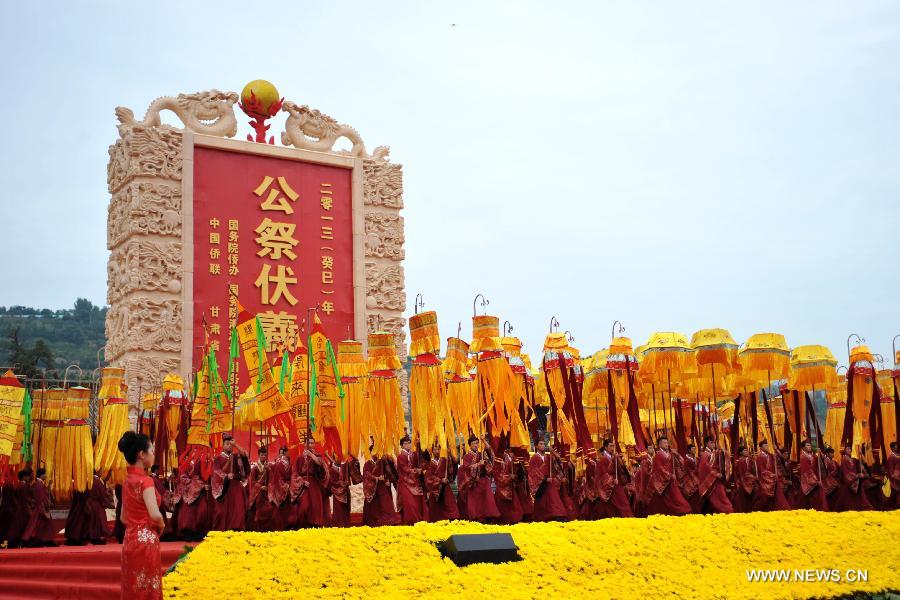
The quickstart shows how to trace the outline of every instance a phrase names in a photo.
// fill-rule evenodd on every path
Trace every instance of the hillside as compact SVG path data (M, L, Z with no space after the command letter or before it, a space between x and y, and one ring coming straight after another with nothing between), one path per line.
M97 351L105 342L104 324L107 308L93 305L89 300L78 298L71 309L56 310L31 308L22 306L0 307L0 366L7 368L17 364L16 371L33 377L44 369L57 369L61 378L62 372L68 365L77 364L83 369L86 377L97 367Z

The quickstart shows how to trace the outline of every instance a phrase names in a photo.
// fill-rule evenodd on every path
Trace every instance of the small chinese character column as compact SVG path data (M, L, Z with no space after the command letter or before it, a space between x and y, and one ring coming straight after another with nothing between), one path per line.
M320 228L321 252L320 260L321 272L321 287L320 291L322 296L320 303L321 308L327 315L331 315L335 310L335 306L331 297L334 293L334 247L326 244L334 239L333 223L334 219L331 213L333 206L333 197L332 184L322 182L320 186L320 204L321 208L320 219L322 223Z

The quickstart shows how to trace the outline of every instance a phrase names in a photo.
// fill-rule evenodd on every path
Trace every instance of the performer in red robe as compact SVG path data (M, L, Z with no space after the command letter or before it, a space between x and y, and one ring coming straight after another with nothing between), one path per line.
M797 464L790 459L790 452L786 449L782 449L780 454L776 454L776 465L779 481L781 481L784 495L790 508L793 509L796 503L796 496L799 485L796 476Z
M834 460L834 452L833 448L827 447L822 458L823 469L822 476L822 485L824 490L829 511L836 511L839 494L840 465Z
M428 516L424 492L424 470L421 466L421 457L418 451L412 453L412 444L410 436L404 436L400 442L401 448L397 460L398 477L397 488L397 497L398 511L401 516L401 524L408 525L427 520Z
M500 515L498 522L502 524L513 524L521 522L523 514L521 500L516 488L517 468L512 450L506 447L502 457L495 457L493 470L495 485L494 500Z
M522 507L523 521L531 521L534 513L534 502L530 491L527 468L526 466L529 458L527 449L515 453L516 472L515 487Z
M634 492L632 500L632 510L635 517L647 517L647 507L652 490L648 492L650 489L650 471L653 459L655 455L655 450L652 445L648 445L647 449L647 453L643 453L638 456L638 465L634 477Z
M873 510L882 510L887 500L883 492L883 488L885 480L884 474L881 470L881 465L876 464L870 466L861 461L860 468L864 476L860 481L863 491Z
M87 504L88 492L73 491L64 529L65 545L70 546L81 546L86 544L89 538L89 522L90 518L87 509Z
M812 453L810 440L804 440L800 455L800 483L795 505L795 509L812 509L824 511L828 510L824 489L821 484L821 476L822 466L817 456Z
M426 471L425 478L426 500L428 508L429 521L434 522L445 520L457 520L459 516L456 499L451 488L450 481L456 474L449 458L440 456L440 448L439 444L434 444L429 462Z
M844 448L842 452L842 459L840 464L838 497L834 509L839 512L845 511L874 510L867 497L863 486L866 475L862 469L860 461L852 457L851 448Z
M470 450L465 455L458 474L458 488L460 492L460 499L465 502L467 519L475 521L486 522L499 518L500 514L495 502L491 487L493 466L493 458L489 449L480 450L480 442L477 437L471 436L468 441Z
M351 523L351 507L350 486L360 483L362 479L358 461L354 456L344 461L331 461L329 465L329 488L333 502L330 525L334 527L349 527Z
M779 477L776 462L776 457L770 453L767 440L763 439L758 444L759 452L756 458L757 486L752 510L761 511L790 510L790 506L784 495L782 479Z
M890 489L890 494L886 499L881 510L900 510L900 454L897 442L890 442L889 447L889 451L885 461L885 475L889 481Z
M258 460L250 467L249 486L249 498L247 518L247 528L253 531L264 532L273 530L273 506L270 500L268 491L272 475L272 467L268 461L268 450L266 446L259 446L258 451Z
M164 521L164 532L170 529L170 521L166 513L166 501L169 494L167 489L165 480L160 475L160 469L158 464L153 464L150 470L150 475L155 487L157 493L161 499L159 505L159 509Z
M598 488L598 463L596 450L593 448L589 448L586 453L585 466L585 470L580 494L582 499L579 518L583 520L594 520L602 517L601 503L597 494Z
M11 475L7 474L8 478L3 483L2 488L0 488L0 543L8 540L8 534L12 523L16 515L17 505L16 486Z
M32 486L32 500L29 512L29 520L22 537L22 542L26 545L32 547L42 547L57 546L53 539L55 532L50 511L52 502L49 489L46 484L46 470L40 467L36 473L36 478Z
M210 529L212 522L212 502L209 492L209 482L204 478L205 464L208 465L208 457L204 455L192 457L181 477L182 491L182 504L179 513L178 528L179 534L185 541L200 541Z
M727 495L725 485L725 472L728 462L724 452L716 448L715 440L710 436L706 436L704 443L705 447L700 459L698 470L699 474L699 493L703 499L702 512L706 514L713 513L733 513L734 509Z
M753 511L753 501L756 496L758 484L758 478L756 472L756 463L749 453L749 449L742 445L739 449L739 457L735 462L733 476L733 488L731 496L732 505L735 512L744 513Z
M566 517L566 509L560 496L560 475L555 467L552 455L546 452L546 443L543 439L539 439L536 444L536 450L530 459L528 469L528 482L534 505L532 521L550 521L561 520Z
M315 442L313 437L309 436L303 452L297 458L294 463L291 487L291 495L295 510L295 521L299 527L321 527L327 524L325 508L325 497L328 484L328 472L324 460L315 449Z
M270 465L269 470L268 498L272 507L272 527L276 532L291 529L295 526L294 506L291 500L292 469L287 446L282 446L279 450L279 458Z
M219 531L235 530L240 531L246 529L246 520L247 504L246 491L243 485L247 477L246 453L235 446L232 434L225 433L222 437L223 441L223 450L213 461L213 468L211 480L211 486L212 496L215 501L215 508L213 518L213 529Z
M400 517L396 510L391 489L391 484L393 465L388 457L382 457L372 454L370 459L365 462L363 469L363 487L364 495L363 524L370 526L383 526L400 524Z
M698 491L699 486L698 467L697 460L695 454L696 446L692 443L687 446L686 452L683 456L675 452L676 478L683 496L691 507L691 512L699 514L701 509L702 499Z
M599 501L599 513L601 517L610 517L631 518L633 514L626 490L626 486L630 481L631 477L620 454L616 453L613 441L608 439L604 443L603 449L598 460L597 471L597 494Z
M569 521L577 519L579 510L576 505L575 492L575 471L574 466L567 456L561 457L552 450L551 451L552 457L555 463L559 465L557 472L560 473L560 498L566 510L565 520Z
M33 510L34 503L33 490L31 480L33 476L33 472L29 467L18 472L17 476L18 484L15 490L16 494L16 510L7 533L8 548L16 548L21 546L23 541L23 535L30 520L30 515Z
M668 438L663 436L658 439L658 450L654 454L649 477L648 493L649 499L647 508L648 514L662 514L674 516L680 516L691 512L691 507L683 496L675 478L675 456L670 450Z
M106 544L107 539L111 534L108 523L106 510L115 508L113 494L99 473L95 471L91 488L86 501L86 510L88 517L88 533L91 543L97 545Z

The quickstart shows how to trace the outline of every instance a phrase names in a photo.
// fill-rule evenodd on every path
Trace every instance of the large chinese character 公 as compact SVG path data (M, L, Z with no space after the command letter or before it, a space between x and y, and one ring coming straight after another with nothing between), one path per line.
M275 222L266 217L255 230L258 235L255 241L263 248L256 254L260 257L270 255L272 259L279 260L283 254L292 260L296 260L296 255L293 251L293 247L299 243L293 236L297 225L291 223Z
M268 191L267 198L260 203L260 208L264 210L280 211L286 214L293 214L294 210L292 206L288 203L288 199L292 202L296 201L299 196L290 186L282 175L277 178L277 187L270 189L275 178L269 176L265 176L260 184L253 192L256 196L261 197Z
M267 305L275 305L278 300L283 296L286 301L292 306L297 304L297 299L292 295L288 289L288 284L296 284L297 280L291 267L286 267L283 265L277 265L277 271L275 275L270 275L271 271L271 265L264 264L254 285L260 289L261 293L261 303ZM270 291L270 285L274 283L275 286L274 291Z
M267 351L273 351L278 345L283 345L288 351L292 352L296 351L297 345L299 338L299 329L297 325L297 316L281 311L277 313L273 311L266 311L258 314L258 316L266 338Z

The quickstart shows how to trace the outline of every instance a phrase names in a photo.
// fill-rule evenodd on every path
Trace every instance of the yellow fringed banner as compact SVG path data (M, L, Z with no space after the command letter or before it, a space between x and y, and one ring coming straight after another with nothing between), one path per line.
M90 389L82 387L72 387L66 392L65 413L66 421L60 432L55 456L56 468L55 479L51 484L55 499L61 502L67 502L72 499L72 491L85 492L92 483L94 467L90 428L87 420L89 415Z
M439 358L440 344L436 312L428 311L410 317L409 322L411 337L411 354L414 359L410 377L410 401L413 439L424 449L430 449L435 442L439 447L442 456L456 455L455 432L442 371L442 364Z
M399 441L403 435L405 425L397 370L402 367L396 352L393 333L385 332L376 332L368 335L369 358L368 363L369 376L367 383L367 398L373 418L372 431L374 442L374 452L380 456L389 455L395 456L399 448Z
M100 403L100 425L93 453L95 466L102 478L107 480L112 486L124 483L127 465L123 455L118 449L118 443L125 431L130 429L127 400L122 387L124 379L124 368L106 367L101 370L101 385L98 398ZM157 448L157 453L165 450Z
M342 384L344 389L347 412L341 432L341 438L347 440L348 453L353 457L365 456L367 460L371 456L368 451L371 420L370 407L365 398L368 374L366 363L362 350L362 342L354 340L346 340L338 343L337 361Z

